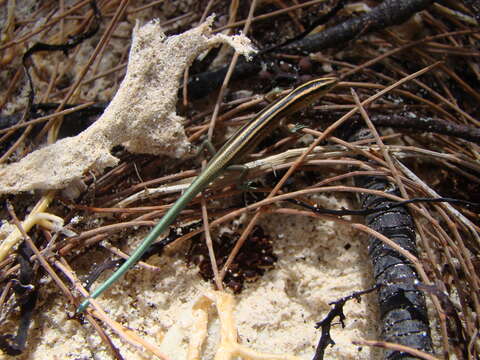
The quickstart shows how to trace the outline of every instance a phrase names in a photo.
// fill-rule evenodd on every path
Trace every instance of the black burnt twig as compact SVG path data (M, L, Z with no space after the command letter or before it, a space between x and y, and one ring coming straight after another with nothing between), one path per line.
M287 201L309 209L314 212L320 214L326 214L340 216L352 215L363 216L369 215L380 212L391 210L395 208L402 207L408 204L417 203L451 203L466 207L467 208L479 211L480 207L480 203L476 203L459 199L442 197L440 198L414 198L407 200L396 202L391 202L383 206L377 206L373 208L367 208L354 210L348 209L340 209L342 210L324 208L315 205L313 206L305 203L296 199L288 199Z
M312 35L281 47L276 50L288 53L308 53L315 52L329 48L338 46L361 35L387 28L387 27L400 24L416 13L428 7L434 0L385 0L371 11L362 15L351 18L339 24L325 30L317 34ZM189 98L192 100L201 98L206 96L221 86L228 67L226 67L210 72L193 75L188 84ZM262 68L262 63L261 58L265 51L261 51L257 54L250 63L243 60L239 61L232 75L232 79L244 78L258 73Z
M301 40L304 38L317 27L325 24L333 18L345 5L346 0L340 0L334 7L325 14L316 19L307 29L293 38L286 41L280 44L264 50L263 49L262 53L266 53L285 48L289 45Z
M24 241L20 246L17 254L17 258L20 265L20 272L18 278L14 280L13 290L17 299L17 304L20 308L20 319L16 335L4 334L0 334L0 349L7 354L13 356L19 355L24 351L28 337L28 331L34 314L38 291L36 285L35 272L33 264L30 260L32 253Z
M55 51L62 51L66 56L69 50L79 45L84 41L94 36L99 30L102 17L95 0L90 1L90 5L93 10L94 14L94 19L91 25L85 32L75 36L71 36L65 43L61 44L48 44L39 42L30 47L23 56L23 63L33 54L37 52L44 51L52 52Z
M414 14L425 9L433 3L433 0L411 0L407 1L401 0L386 0L370 11L357 17L353 17L337 25L327 29L317 34L312 35L289 45L281 50L285 52L306 53L319 51L326 48L335 47L359 36L367 34L371 32L378 31L394 25L398 25L404 22Z
M25 123L28 126L24 133L16 143L12 146L3 154L2 153L1 161L5 161L18 145L21 140L28 135L32 129L28 124L34 110L34 105L35 93L32 79L29 72L29 60L34 53L45 51L49 52L62 51L67 55L68 51L95 35L98 31L100 27L101 15L97 7L96 1L92 0L90 3L94 13L94 19L89 29L83 33L72 37L66 42L62 44L56 44L36 43L25 52L22 58L22 64L27 80L29 86L28 99L27 105L19 121L12 125ZM12 119L6 118L0 118L0 128L4 128L6 123L7 124L11 123ZM1 137L0 142L1 143L11 137L17 131L11 131Z
M38 131L40 124L48 121L48 118L44 119L44 113L57 109L60 103L38 103L29 105L21 114L17 113L10 115L0 116L0 134L5 134L13 133L17 130L33 126L32 134ZM59 134L60 138L67 136L73 136L84 130L95 121L97 117L103 113L108 104L107 102L102 102L81 108L74 112L64 115L64 121L60 129ZM82 105L78 104L67 104L63 107L67 110ZM0 146L0 153L3 153L3 150L9 146L7 144ZM18 138L19 134L12 138L14 139ZM30 91L31 95L34 92ZM31 98L33 102L33 96Z
M321 336L314 355L313 360L323 360L325 351L328 345L334 345L335 343L330 334L332 323L337 316L343 328L345 327L344 320L345 322L346 317L343 312L343 308L347 301L355 299L360 303L361 296L372 292L378 289L376 285L375 287L361 291L352 293L352 294L330 303L330 305L334 305L333 309L331 309L325 318L321 321L316 324L316 329L321 328Z

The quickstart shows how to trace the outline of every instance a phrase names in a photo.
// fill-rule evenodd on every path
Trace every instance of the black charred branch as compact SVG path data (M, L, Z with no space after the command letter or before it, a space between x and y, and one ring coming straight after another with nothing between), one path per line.
M372 114L371 119L374 125L378 127L391 127L395 129L408 129L414 131L422 131L455 137L480 144L480 129L471 126L458 124L439 119L431 118L425 118L419 119L400 114ZM69 136L73 136L84 130L95 121L95 117L101 115L109 104L108 102L100 102L65 116L60 131L59 138ZM38 103L31 106L30 114L27 121L37 118L44 115L43 113L57 109L60 103ZM20 120L22 116L19 112L11 115L0 116L0 130L16 125ZM66 109L80 105L78 104L67 104L63 107ZM217 80L220 84L223 80L220 75ZM12 139L17 139L14 135ZM34 127L33 133L36 132ZM349 123L348 127L352 127Z
M33 54L37 52L44 51L52 52L53 51L62 51L66 56L68 53L68 51L82 43L84 41L94 36L98 31L100 27L101 19L101 14L98 8L95 0L90 1L90 5L94 13L94 17L93 21L91 25L85 32L75 36L71 36L65 43L61 44L48 44L39 42L35 44L30 48L26 52L23 56L23 63Z
M480 129L471 126L458 124L439 119L431 118L414 118L407 115L397 114L371 114L371 120L376 127L390 127L396 129L405 129L417 132L421 131L454 137L480 144ZM59 138L74 136L83 131L93 123L98 116L102 114L109 103L107 102L100 102L67 115L65 115L59 134ZM23 115L26 119L26 124L31 120L44 116L46 112L58 109L59 103L39 103L31 105L29 115ZM22 119L22 114L16 113L11 115L0 116L0 130L6 129L17 124ZM0 145L0 154L4 153L11 143L13 143L21 134L21 129L17 129L16 131L5 144ZM36 124L33 129L31 135L34 136L41 127L41 124ZM65 104L65 109L71 108L79 105L77 104ZM357 214L365 216L366 212ZM221 82L221 76L217 80ZM458 201L444 200L451 202ZM344 132L341 128L339 132ZM352 127L349 123L348 128ZM346 213L340 215L349 215Z
M479 212L480 208L480 203L478 203L452 198L441 197L439 198L414 198L398 202L391 202L374 208L350 209L333 209L321 207L316 205L310 205L297 199L287 199L286 201L308 209L318 214L327 214L337 216L353 215L360 216L364 216L394 209L399 207L403 207L408 204L417 203L436 203L445 202L459 205L476 212Z
M59 133L58 137L62 138L76 135L88 128L104 111L108 104L107 102L101 102L82 109L76 112L65 115ZM17 113L10 115L0 116L0 130L8 129L10 127L18 124L25 123L25 128L30 121L46 115L46 113L56 110L60 104L58 103L38 103L27 107L23 114ZM0 145L0 155L4 154L7 149L22 135L23 128L14 129L9 139ZM34 124L29 137L35 136L40 130L44 123ZM67 104L63 107L66 109L77 106L77 104Z
M416 288L415 283L419 281L418 276L412 264L399 253L375 237L369 236L369 254L373 265L373 269L376 285L380 287L378 296L383 340L408 346L429 353L433 351L426 305L423 293ZM366 225L389 238L397 244L414 255L418 254L415 241L416 235L412 217L406 207L396 207L389 210L380 211L366 216L365 221ZM382 191L389 194L399 195L398 188L384 178L376 176L362 176L356 178L355 185L362 188ZM369 194L360 194L360 203L362 208L387 207L394 202L380 196ZM411 354L386 349L385 360L405 360L416 359ZM367 137L370 132L362 134L358 132L351 141Z
M36 281L35 277L35 273L33 265L30 261L32 254L31 250L23 243L19 248L17 259L20 265L20 273L18 279L14 279L13 289L17 301L17 305L20 309L20 320L16 335L6 334L0 335L0 349L7 354L13 356L20 355L25 349L28 337L28 331L34 314L38 291L35 285Z
M278 48L274 47L275 51L300 54L316 52L329 48L340 46L346 42L371 32L381 30L391 26L401 24L416 13L426 8L432 4L434 0L384 0L382 3L369 12L359 16L353 17L339 24L325 30L321 32L287 44ZM189 99L192 100L203 98L220 87L223 81L223 74L226 73L228 66L214 71L193 75L189 81L188 86ZM234 78L244 78L258 73L262 68L261 58L272 49L267 49L258 53L250 63L243 60L238 62L233 74Z
M336 5L325 14L319 17L312 23L309 26L305 31L288 40L283 43L279 44L267 49L262 51L264 53L271 52L282 48L286 48L286 46L296 42L304 38L317 27L325 24L337 14L345 5L346 0L339 0Z
M342 23L327 29L317 34L312 35L282 48L282 52L308 53L318 51L326 48L335 47L348 41L356 38L361 35L384 29L390 26L401 24L407 20L414 14L425 9L433 3L433 0L411 0L407 1L401 0L384 0L382 3L370 11L362 15L348 19Z
M217 89L221 87L228 69L228 65L215 70L201 73L191 76L188 83L188 98L191 100L201 99L215 91ZM258 56L254 56L251 61L247 61L243 58L239 59L232 74L232 80L237 80L243 78L247 78L256 74L262 70L262 62ZM181 88L178 93L181 94L182 90Z
M377 289L377 287L373 287L373 288L362 291L356 292L350 295L329 304L334 306L332 308L324 319L316 324L316 329L321 328L321 336L315 352L315 354L312 360L323 360L326 348L330 345L334 345L335 343L331 336L330 331L334 320L337 316L343 328L345 327L344 321L347 319L343 312L343 308L347 301L355 299L360 303L361 296L369 293Z

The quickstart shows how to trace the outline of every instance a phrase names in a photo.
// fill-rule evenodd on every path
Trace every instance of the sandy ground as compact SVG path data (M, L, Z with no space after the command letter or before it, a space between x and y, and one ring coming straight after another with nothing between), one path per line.
M242 293L234 296L236 304L234 316L237 323L239 342L253 349L270 353L295 355L303 359L311 359L321 333L314 328L315 323L326 316L330 308L328 303L372 285L370 265L367 255L365 236L352 231L349 227L331 222L303 217L280 215L268 215L263 218L262 225L274 241L274 250L278 257L275 267L254 283L248 284ZM136 267L100 299L100 303L112 318L147 340L158 345L171 359L186 359L188 342L193 323L192 308L197 299L211 288L197 273L197 267L187 268L183 252L179 251L170 255L150 258L149 264L159 267L159 272ZM28 352L17 359L110 359L111 357L93 328L88 324L81 326L77 321L66 318L66 304L51 284L48 293L42 293L40 313L33 324ZM378 339L376 331L377 317L375 295L368 295L359 303L352 301L345 306L346 326L343 330L337 320L332 329L332 336L337 345L328 348L325 359L379 359L379 351L350 344L353 339ZM213 359L218 346L220 324L214 306L210 312L207 341L203 348L202 359ZM154 357L119 340L116 334L111 335L125 359L148 359ZM347 206L325 198L316 199L325 206ZM145 233L141 232L131 241L132 249ZM92 255L88 259L93 262L102 260ZM92 264L84 263L85 269Z

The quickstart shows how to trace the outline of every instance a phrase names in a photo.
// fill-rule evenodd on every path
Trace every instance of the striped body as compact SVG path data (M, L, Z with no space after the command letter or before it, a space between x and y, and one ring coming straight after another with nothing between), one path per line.
M337 84L337 79L330 77L316 79L306 83L293 90L284 97L264 109L248 123L242 127L229 139L209 162L203 172L197 176L188 188L167 212L125 263L119 268L98 288L91 294L91 298L95 298L108 288L131 267L135 265L150 246L175 220L178 215L194 197L204 190L226 167L242 156L254 150L255 145L268 134L270 129L277 125L281 119L305 107L332 89ZM88 298L78 307L77 312L83 312L89 303Z

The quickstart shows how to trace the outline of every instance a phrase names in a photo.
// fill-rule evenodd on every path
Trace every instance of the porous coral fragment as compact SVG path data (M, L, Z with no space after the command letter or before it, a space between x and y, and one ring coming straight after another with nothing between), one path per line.
M213 35L211 31L212 16L206 22L184 33L166 38L160 25L156 20L134 29L133 38L126 75L117 93L101 117L90 127L75 137L67 138L33 152L18 162L0 167L0 194L40 189L61 189L81 178L86 171L91 170L100 172L107 167L117 165L118 159L110 154L110 149L122 143L130 152L157 154L162 154L179 158L187 152L189 145L183 129L183 118L176 114L175 108L180 80L185 70L200 53L221 43L229 43L237 52L247 55L253 51L247 38L242 35L229 37L221 34Z

